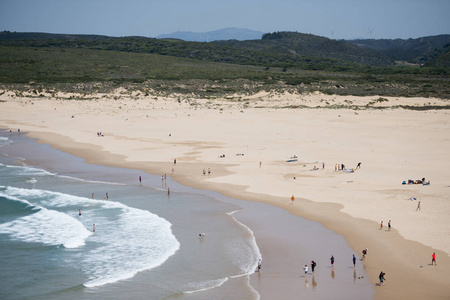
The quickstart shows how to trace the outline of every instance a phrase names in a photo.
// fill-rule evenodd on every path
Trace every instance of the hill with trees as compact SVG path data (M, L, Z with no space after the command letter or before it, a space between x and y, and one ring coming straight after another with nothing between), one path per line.
M233 48L274 53L282 55L291 55L303 57L315 57L340 60L367 65L378 66L386 66L395 64L393 60L371 49L361 47L344 41L340 41L314 35L294 32L275 32L264 34L261 40L255 40L239 42L240 41L220 41L214 42L214 44L233 47Z
M441 53L442 49L450 44L450 35L438 35L436 36L423 37L415 39L365 39L349 40L348 42L359 46L365 48L374 50L396 61L405 61L418 64L422 64L426 63L433 58Z

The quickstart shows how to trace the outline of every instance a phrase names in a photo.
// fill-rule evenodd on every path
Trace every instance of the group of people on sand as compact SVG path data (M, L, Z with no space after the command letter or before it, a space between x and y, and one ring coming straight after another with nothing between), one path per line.
M430 185L430 180L426 181L425 178L421 178L423 179L414 180L408 179L408 181L404 181L403 180L402 185L411 184L415 184Z
M211 170L209 167L206 171L206 169L203 169L203 176L207 175L205 174L208 173L206 174L211 175Z
M391 229L391 220L389 220L388 223L388 230L386 231L390 231ZM383 221L381 221L380 224L380 228L378 229L382 230L383 228Z
M345 166L342 162L341 164L335 164L335 171L342 171L346 170ZM353 170L360 169L361 167L361 162L359 162Z

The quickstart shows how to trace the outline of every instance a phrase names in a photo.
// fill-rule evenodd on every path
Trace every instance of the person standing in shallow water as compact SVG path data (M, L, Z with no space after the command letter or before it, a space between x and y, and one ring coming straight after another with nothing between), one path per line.
M335 260L334 256L332 255L330 259L331 264L332 268L334 268L334 264Z
M353 259L352 257L354 268L355 270L356 268L356 258L354 254L353 255Z
M314 276L315 271L316 263L315 261L311 261L311 269Z

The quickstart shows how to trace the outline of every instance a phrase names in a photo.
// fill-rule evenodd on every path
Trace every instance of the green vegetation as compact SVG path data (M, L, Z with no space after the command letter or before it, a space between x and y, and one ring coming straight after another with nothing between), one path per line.
M439 50L434 58L437 62L426 67L383 64L384 58L366 49L361 52L357 46L316 36L282 32L265 35L262 40L241 42L233 41L208 43L186 42L174 40L161 40L137 37L111 38L102 36L27 34L14 34L0 33L0 86L17 88L22 87L53 88L64 91L105 92L120 86L148 93L150 89L162 94L174 93L213 98L222 95L237 93L249 94L261 91L313 92L318 91L328 94L348 95L415 96L450 98L448 71L437 59L448 53L447 49ZM354 61L362 59L372 64L361 64ZM344 60L344 57L360 57L352 61ZM313 49L321 49L315 57ZM18 40L10 36L23 39Z

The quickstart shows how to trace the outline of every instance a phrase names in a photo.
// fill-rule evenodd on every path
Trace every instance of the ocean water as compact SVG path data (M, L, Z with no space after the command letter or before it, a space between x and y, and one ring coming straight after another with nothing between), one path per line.
M258 293L249 285L249 274L253 273L260 257L260 253L251 230L233 217L232 212L241 209L236 205L219 201L209 196L183 190L169 180L161 183L161 176L152 176L137 170L128 170L91 165L80 159L36 143L22 134L1 133L0 141L0 299L7 299L197 299L259 299ZM198 236L202 231L207 233L203 240ZM140 175L144 179L141 186L138 181ZM169 196L166 189L173 186Z

